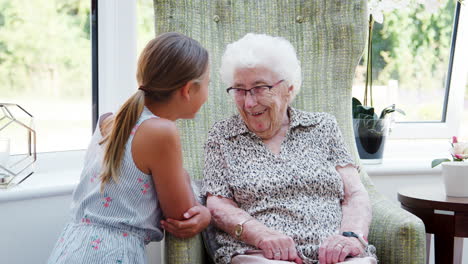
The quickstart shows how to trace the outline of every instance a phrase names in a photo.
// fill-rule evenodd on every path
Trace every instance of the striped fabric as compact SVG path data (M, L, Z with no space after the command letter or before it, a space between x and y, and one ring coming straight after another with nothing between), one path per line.
M103 155L103 148L99 143L102 139L99 127L95 131L85 157L85 162L80 181L74 192L71 213L71 220L62 233L52 253L48 263L146 263L147 259L144 246L151 241L160 241L164 237L159 222L162 216L162 212L159 206L151 175L144 174L134 164L131 151L133 137L139 125L146 120L152 118L157 118L145 107L126 144L118 182L112 181L106 185L101 194L99 177Z
M347 144L354 157L358 158L352 126L351 103L351 90L355 68L364 50L367 31L367 0L258 0L254 1L232 0L215 0L211 1L195 0L154 0L156 34L172 31L176 31L193 37L209 50L212 74L209 99L195 120L183 121L179 123L182 133L185 165L193 177L198 179L202 177L203 160L203 146L208 131L214 122L228 117L235 112L235 106L228 98L218 72L223 52L227 44L237 40L249 32L262 33L284 37L290 41L296 49L301 63L303 74L303 84L300 92L293 103L294 107L310 112L319 111L329 112L336 117ZM394 203L386 199L376 191L367 174L363 171L361 177L371 197L373 209L373 220L369 237L370 242L377 247L377 253L380 263L425 263L425 230L421 220L401 209ZM202 260L195 261L192 252L202 250L198 238L183 240L172 238L166 242L166 263L203 263Z

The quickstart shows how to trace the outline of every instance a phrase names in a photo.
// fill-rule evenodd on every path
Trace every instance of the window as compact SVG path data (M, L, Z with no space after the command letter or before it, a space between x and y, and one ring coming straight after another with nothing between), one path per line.
M138 0L137 3L137 56L139 56L141 52L148 42L155 37L154 20L155 20L154 16L153 0Z
M465 34L460 33L466 28L462 7L455 1L449 0L443 2L439 9L432 14L424 10L423 6L412 6L406 9L393 11L385 15L385 20L383 24L375 23L373 34L373 54L374 104L377 112L392 104L405 111L407 115L393 114L396 121L392 134L393 138L433 138L450 137L458 132L463 103L460 99L463 95L466 81L461 80L458 76L466 76L466 69L460 63L460 58L464 56L461 47L465 47L467 42ZM364 87L366 62L364 57L357 68L355 82L352 95L362 100L364 93ZM450 61L453 55L454 61Z
M32 1L24 0L0 0L0 102L19 104L34 116L35 128L37 132L37 152L59 151L86 148L91 134L91 49L89 24L90 6L90 1L68 0L36 0ZM15 137L14 131L0 131L0 137ZM11 153L16 154L23 151L11 144Z

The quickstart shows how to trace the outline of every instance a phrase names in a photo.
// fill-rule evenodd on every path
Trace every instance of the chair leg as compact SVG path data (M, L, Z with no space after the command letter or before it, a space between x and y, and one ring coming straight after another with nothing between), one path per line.
M459 264L463 263L462 262L463 244L463 238L455 237L454 242L454 263Z
M426 233L426 264L429 264L430 252L431 246L431 242L432 234L428 233Z

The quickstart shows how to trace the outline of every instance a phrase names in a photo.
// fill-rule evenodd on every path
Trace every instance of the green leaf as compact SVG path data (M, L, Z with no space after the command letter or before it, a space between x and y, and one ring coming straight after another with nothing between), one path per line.
M383 109L380 116L380 119L384 119L386 115L394 112L398 112L403 115L405 115L405 112L403 110L396 108L395 109L395 104L393 104Z
M396 111L403 115L407 115L406 114L403 110L396 108L395 111Z
M352 108L353 118L357 118L358 110L357 112L357 107L362 104L357 98L353 97L352 100Z
M451 161L450 160L446 158L444 159L437 159L433 160L431 164L431 168L433 168L437 166L443 162Z

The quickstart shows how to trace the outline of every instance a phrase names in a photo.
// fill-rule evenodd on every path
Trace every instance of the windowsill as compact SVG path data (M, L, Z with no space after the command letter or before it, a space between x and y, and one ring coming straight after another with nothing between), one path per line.
M7 189L0 189L0 203L29 199L41 198L71 194L79 180L85 152L84 150L79 150L75 151L58 152L44 153L39 153L37 156L37 160L35 165L35 172L21 184Z
M433 175L441 173L441 167L431 168L430 164L431 160L425 159L399 159L385 158L381 164L362 164L362 166L370 177L379 176L388 176L392 175L396 176L401 175Z
M44 153L38 154L35 173L19 185L8 189L0 189L0 203L28 199L32 199L71 194L79 180L85 152L84 150L72 151ZM363 167L371 177L377 176L418 175L429 175L440 174L441 168L430 168L431 159L447 157L450 144L447 140L388 140L384 156L384 160L382 164L372 165L363 164Z
M387 141L383 162L380 164L373 165L369 164L363 164L362 166L371 177L375 176L408 175L435 175L441 173L441 167L431 168L431 163L433 159L440 158L448 158L449 154L450 142L446 139L431 139L403 140L391 139Z

